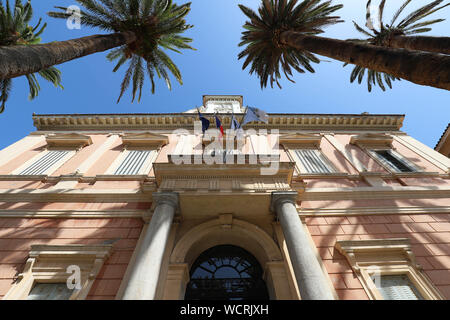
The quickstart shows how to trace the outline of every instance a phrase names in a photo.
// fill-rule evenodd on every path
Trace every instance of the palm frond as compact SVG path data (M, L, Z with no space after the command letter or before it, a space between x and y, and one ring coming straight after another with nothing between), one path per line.
M162 49L168 50L180 53L182 49L196 50L190 46L192 39L181 35L192 27L186 21L186 17L190 11L190 3L176 4L171 0L76 0L83 8L81 15L81 25L98 28L110 32L134 32L137 40L130 44L112 50L107 56L108 61L117 61L112 72L116 72L129 60L129 64L121 84L118 103L131 84L132 102L136 99L140 101L146 73L149 77L151 82L151 92L155 93L155 85L154 78L155 74L164 80L171 90L170 73L182 84L181 73L176 65ZM56 7L57 11L47 13L53 18L67 19L66 7Z
M366 25L371 30L366 30L353 21L354 26L357 31L365 35L367 39L348 39L347 41L357 42L382 46L389 46L389 42L392 37L399 35L404 36L428 32L432 29L428 26L444 21L446 19L436 19L425 21L420 21L431 14L450 5L450 3L438 7L444 0L435 0L410 13L398 23L394 25L408 4L410 4L412 0L406 0L395 13L391 21L390 25L383 23L383 16L386 0L381 0L378 9L378 14L379 30L375 29L373 26L370 8L372 0L368 0L366 7ZM367 76L367 85L369 93L374 86L378 86L385 92L386 86L392 89L392 82L400 79L388 74L377 72L378 71L368 70L355 66L350 75L350 82L354 82L357 77L360 84L365 76Z
M339 16L331 16L334 12L340 9L342 5L331 5L332 1L312 0L305 0L301 2L294 0L262 0L257 12L239 3L239 8L248 19L243 26L240 47L245 47L238 55L238 59L244 59L242 69L249 67L249 74L256 74L259 79L261 88L275 85L281 88L280 79L284 76L289 82L294 82L293 76L295 71L299 73L314 72L313 63L321 62L316 56L309 52L295 49L281 43L280 38L281 32L290 31L300 32L307 35L321 34L326 26L341 22Z
M37 44L41 42L41 34L45 31L47 24L43 24L40 18L35 26L29 25L33 15L33 11L30 0L22 4L22 0L15 0L12 8L9 0L7 0L5 7L0 0L0 46L29 45ZM40 71L39 74L43 79L52 83L56 87L63 89L61 82L61 72L54 67ZM0 113L4 111L6 103L10 95L12 88L12 79L0 81ZM25 76L29 85L29 100L33 99L37 97L41 88L35 74L29 74Z

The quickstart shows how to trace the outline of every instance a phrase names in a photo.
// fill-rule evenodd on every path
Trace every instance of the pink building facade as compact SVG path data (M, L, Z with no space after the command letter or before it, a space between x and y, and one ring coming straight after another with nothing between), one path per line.
M200 111L211 123L210 129L203 134L196 109L177 114L146 114L34 115L33 119L36 130L0 152L0 299L154 299L158 300L252 298L256 287L263 293L259 298L287 300L310 299L450 299L450 159L401 131L404 115L269 114L267 123L253 122L246 125L243 134L228 130L223 138L215 128L214 115L217 111L225 129L229 129L232 113L240 122L245 112L241 96L205 96ZM224 290L232 282L237 289ZM210 258L216 259L216 265L207 262Z

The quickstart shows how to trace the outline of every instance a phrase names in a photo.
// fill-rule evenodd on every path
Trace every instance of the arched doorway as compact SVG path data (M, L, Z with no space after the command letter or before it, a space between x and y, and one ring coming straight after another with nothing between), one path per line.
M190 275L190 281L187 286L185 296L185 300L269 300L268 290L263 279L263 271L260 264L254 256L247 251L237 246L229 245L218 245L205 251L196 259L191 268Z

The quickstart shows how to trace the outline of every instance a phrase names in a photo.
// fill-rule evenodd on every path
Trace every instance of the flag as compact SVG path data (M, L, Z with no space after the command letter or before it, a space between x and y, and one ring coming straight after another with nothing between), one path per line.
M230 127L231 129L236 131L236 130L240 129L240 125L236 118L235 117L233 113L231 121L231 127Z
M204 117L202 115L198 109L197 108L198 112L200 121L201 119L202 125L202 132L205 133L206 129L207 131L210 125L210 121Z
M246 125L244 124L254 121L260 121L266 123L268 123L268 117L267 113L259 109L251 107L248 107L242 123L242 125Z
M224 130L220 120L217 115L215 115L216 125L217 127L220 131L221 132L221 136L225 135L224 134Z
M239 123L235 117L234 113L233 113L231 121L231 125L230 129L235 131L235 132L237 139L243 139L243 130L240 123Z

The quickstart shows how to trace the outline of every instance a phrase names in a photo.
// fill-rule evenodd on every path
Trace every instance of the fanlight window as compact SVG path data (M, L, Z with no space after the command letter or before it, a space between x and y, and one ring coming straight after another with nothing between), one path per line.
M187 286L185 300L245 300L268 299L268 294L266 286L262 276L263 272L261 267L257 260L249 253L245 250L236 246L226 245L220 245L207 250L199 256L191 268L190 281Z

